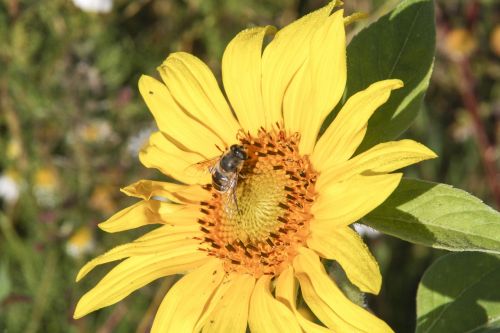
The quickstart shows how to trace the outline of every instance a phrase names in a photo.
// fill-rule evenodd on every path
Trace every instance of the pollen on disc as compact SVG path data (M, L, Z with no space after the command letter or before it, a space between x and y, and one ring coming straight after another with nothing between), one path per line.
M278 125L270 131L261 129L256 137L240 132L239 139L249 155L241 170L236 191L236 202L224 200L224 195L207 186L207 190L212 193L212 200L201 204L205 215L199 222L205 236L199 249L207 251L209 255L223 260L226 271L231 272L249 273L257 277L264 275L277 275L291 262L297 253L297 249L304 244L309 233L309 223L312 218L310 209L316 195L314 187L318 173L313 169L307 156L300 156L298 148L300 137L297 133L289 135ZM237 203L237 207L227 207Z

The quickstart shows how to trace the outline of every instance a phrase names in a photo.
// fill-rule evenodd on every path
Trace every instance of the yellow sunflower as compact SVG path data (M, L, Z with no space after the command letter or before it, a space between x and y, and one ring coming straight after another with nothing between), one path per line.
M353 157L366 132L368 119L389 97L392 90L402 87L403 83L395 79L377 82L349 98L327 130L318 138L322 123L340 99L346 84L346 52L343 10L334 10L336 3L332 3L296 21L277 32L270 26L243 30L227 46L222 59L222 76L228 104L209 68L197 58L187 53L172 53L158 69L164 83L147 76L140 77L139 90L160 127L140 153L140 159L145 166L155 168L181 183L142 180L123 189L126 194L143 199L99 225L106 232L117 232L152 224L160 226L131 243L119 246L86 264L78 274L78 281L98 265L125 258L79 301L74 316L78 318L119 301L134 291L156 279L175 274L185 274L168 292L160 305L151 332L245 332L248 326L252 332L392 332L387 324L347 298L325 271L321 258L333 259L343 267L349 280L363 292L377 294L381 286L381 276L376 262L359 236L349 226L382 203L398 185L402 175L392 171L437 155L416 141L404 140L383 143ZM228 213L227 195L213 189L210 173L194 174L186 171L193 165L220 155L233 144L243 145L248 155L239 174L235 194L238 207L237 214ZM317 318L311 321L299 312L296 307L298 291ZM275 35L264 48L265 35Z

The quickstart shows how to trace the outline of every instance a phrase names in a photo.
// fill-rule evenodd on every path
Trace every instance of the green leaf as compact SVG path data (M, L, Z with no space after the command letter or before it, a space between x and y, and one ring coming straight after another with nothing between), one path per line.
M427 270L422 279L417 292L417 333L471 333L500 332L500 258L491 254L467 252L447 255L439 259Z
M407 0L401 2L394 10L360 32L353 38L347 48L347 82L343 101L357 92L367 88L371 84L377 81L393 78L400 79L405 83L404 88L394 91L387 103L377 110L370 120L367 133L357 152L364 151L378 143L395 139L409 126L416 116L420 108L431 75L435 49L434 3L429 0ZM340 108L340 105L329 117L325 124L329 124Z
M462 190L456 189L448 185L408 179L403 179L400 185L386 201L363 219L364 223L380 231L407 241L432 247L454 251L479 251L495 253L500 253L500 214L477 198Z

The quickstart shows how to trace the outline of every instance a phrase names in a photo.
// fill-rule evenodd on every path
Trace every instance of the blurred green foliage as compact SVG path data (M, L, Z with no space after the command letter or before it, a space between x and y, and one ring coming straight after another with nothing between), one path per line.
M0 0L0 174L10 180L19 191L19 198L0 197L0 332L147 332L159 301L171 281L159 281L143 288L122 302L76 321L71 318L78 297L96 283L108 268L98 269L78 285L74 281L78 269L90 258L137 236L135 232L111 236L97 230L96 224L133 202L117 190L139 178L161 179L161 174L141 167L136 153L155 123L137 92L136 83L142 73L152 74L168 53L181 50L193 53L205 61L220 79L220 60L225 46L238 31L249 26L270 24L281 26L322 5L324 1L276 0L225 1L209 0L159 0L115 1L112 12L105 14L85 13L66 0L37 1L23 0ZM441 157L409 169L407 175L450 184L464 189L493 204L475 140L473 124L459 93L460 74L453 58L457 52L470 61L481 115L487 136L494 145L499 139L500 71L498 46L492 37L495 27L499 30L498 5L493 1L479 1L437 0L438 50L434 72L424 108L411 128L403 136L419 140L436 151ZM368 240L379 262L385 279L381 296L369 300L373 310L398 332L411 332L415 326L415 296L418 280L438 251L415 246L387 236ZM349 0L346 4L347 14L362 11L369 13L368 19L353 26L350 34L390 10L398 1ZM464 50L464 44L450 41L450 33L459 28L467 30L471 47Z

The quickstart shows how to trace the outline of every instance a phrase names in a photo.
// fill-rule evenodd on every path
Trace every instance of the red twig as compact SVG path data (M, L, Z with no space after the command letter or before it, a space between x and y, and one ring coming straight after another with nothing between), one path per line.
M470 65L469 58L464 57L461 59L454 60L458 67L461 78L459 81L459 88L463 103L472 118L475 132L476 140L478 145L483 166L488 185L492 194L497 207L500 207L500 183L498 179L495 161L495 147L490 143L484 126L479 113L478 104L474 91L475 83L474 77Z
M99 329L98 327L97 333L109 333L114 331L116 327L121 321L125 316L127 313L127 307L123 302L118 304L117 304L112 313L105 322Z
M6 307L12 304L21 303L29 303L33 301L31 296L22 295L18 294L10 294L9 296L5 298L1 303L0 301L0 310L2 307Z

